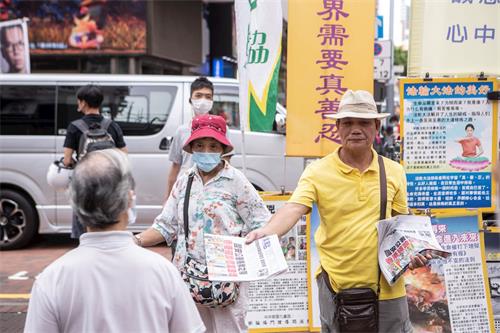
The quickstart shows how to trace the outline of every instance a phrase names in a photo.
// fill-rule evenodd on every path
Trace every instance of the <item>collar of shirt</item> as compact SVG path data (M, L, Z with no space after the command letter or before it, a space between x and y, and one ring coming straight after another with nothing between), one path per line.
M85 246L105 248L114 248L112 247L134 244L133 235L130 231L104 231L102 232L88 232L84 234L80 237L80 246Z
M340 159L339 152L341 147L338 147L335 151L333 157L340 170L345 174L348 174L350 173L355 169L345 163ZM371 149L373 158L369 166L364 172L373 171L377 172L378 170L378 154L372 147Z

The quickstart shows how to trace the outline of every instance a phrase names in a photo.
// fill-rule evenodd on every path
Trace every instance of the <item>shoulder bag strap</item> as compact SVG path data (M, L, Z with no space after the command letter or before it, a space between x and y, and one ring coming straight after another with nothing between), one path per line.
M188 177L188 181L186 186L186 190L184 200L183 212L184 228L185 238L186 252L188 248L189 228L189 211L188 213L189 208L190 194L193 181L194 177L194 173L190 173Z
M379 220L382 220L386 218L387 200L387 180L386 176L385 167L382 156L378 155L379 172L380 186L380 216ZM380 284L381 272L380 267L378 264L378 253L377 255L378 278L377 291L377 295L381 294L380 293Z
M103 118L103 119L100 123L100 127L105 130L107 131L112 122L112 120L108 118Z
M76 127L83 133L85 133L89 131L89 127L86 122L82 119L79 119L72 122L72 124Z

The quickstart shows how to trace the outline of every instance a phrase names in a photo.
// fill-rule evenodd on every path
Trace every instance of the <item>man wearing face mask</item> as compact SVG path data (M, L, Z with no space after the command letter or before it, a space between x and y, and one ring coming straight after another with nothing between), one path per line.
M137 246L131 232L126 231L133 200L135 186L127 156L117 149L105 149L90 152L75 168L69 190L71 205L88 232L81 236L80 245L51 264L42 272L33 285L24 332L175 332L198 333L205 332L205 328L186 287L174 266L162 256Z
M82 119L89 128L93 126L98 126L102 122L104 118L100 113L100 108L104 98L100 88L92 84L81 87L76 93L77 103L77 111L83 113ZM76 160L81 159L78 153L82 131L73 122L68 125L64 146L64 157L63 162L65 166L71 166L73 163L73 154L76 153ZM127 153L127 150L122 131L118 124L112 120L107 130L114 142L115 147ZM85 231L84 227L79 222L77 216L73 214L72 230L71 235L72 238L79 238Z
M193 163L191 154L184 151L183 146L186 141L189 137L191 133L191 121L190 123L181 125L177 130L173 138L169 153L169 159L172 163L167 180L167 188L164 199L166 201L181 170L186 170L191 167ZM199 77L191 84L189 101L192 107L193 112L193 116L197 116L209 113L213 105L213 100L214 90L212 82L204 77Z

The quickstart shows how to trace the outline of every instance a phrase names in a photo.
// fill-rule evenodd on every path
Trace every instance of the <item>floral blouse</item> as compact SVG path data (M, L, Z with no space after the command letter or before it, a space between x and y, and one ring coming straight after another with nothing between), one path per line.
M169 245L174 239L178 239L177 245L173 262L178 268L182 268L185 262L186 254L183 214L184 201L188 177L191 172L195 174L192 185L189 203L189 234L188 241L189 255L198 262L204 264L206 263L205 255L204 238L205 233L234 236L244 236L250 231L265 225L269 220L271 215L258 193L244 175L238 170L226 163L224 168L213 178L204 184L195 166L186 171L176 182L161 214L157 216L153 224L153 228L161 233Z

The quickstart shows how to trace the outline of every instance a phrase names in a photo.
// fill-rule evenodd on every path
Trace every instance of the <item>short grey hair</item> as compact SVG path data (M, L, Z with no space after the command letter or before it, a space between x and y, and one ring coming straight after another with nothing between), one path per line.
M135 185L130 166L126 154L117 149L105 149L88 153L77 165L73 173L69 190L70 202L74 211L82 224L93 228L104 229L109 226L118 223L118 218L121 213L127 210L129 199L129 191L134 189Z

